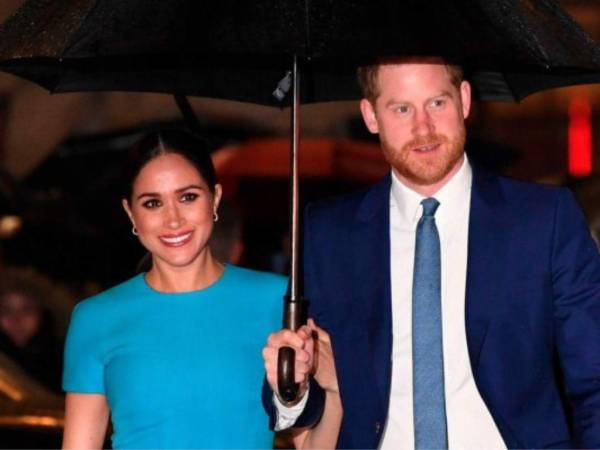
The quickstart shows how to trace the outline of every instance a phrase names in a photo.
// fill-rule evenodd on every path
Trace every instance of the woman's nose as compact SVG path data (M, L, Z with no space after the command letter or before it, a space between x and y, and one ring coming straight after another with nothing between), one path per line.
M184 217L179 209L178 205L169 205L166 209L165 223L167 227L175 229L180 227L184 222Z

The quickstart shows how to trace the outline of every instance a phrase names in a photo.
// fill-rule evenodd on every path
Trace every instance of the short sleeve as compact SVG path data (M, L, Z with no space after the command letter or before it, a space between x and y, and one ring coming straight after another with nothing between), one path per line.
M105 394L104 379L104 367L100 349L101 339L99 338L98 325L93 316L93 308L86 308L85 301L76 306L73 312L67 335L65 347L63 379L63 391L77 393L94 393Z

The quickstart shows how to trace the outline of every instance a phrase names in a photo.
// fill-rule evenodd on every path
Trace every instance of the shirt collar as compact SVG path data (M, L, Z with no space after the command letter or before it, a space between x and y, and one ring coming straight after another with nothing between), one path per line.
M466 153L461 167L457 173L436 193L432 196L441 204L436 212L436 221L448 219L448 212L454 212L463 210L468 205L465 200L470 198L470 192L472 181L472 169L467 157ZM397 209L401 221L406 222L413 223L418 221L422 214L422 207L420 203L425 197L404 185L392 170L391 205Z

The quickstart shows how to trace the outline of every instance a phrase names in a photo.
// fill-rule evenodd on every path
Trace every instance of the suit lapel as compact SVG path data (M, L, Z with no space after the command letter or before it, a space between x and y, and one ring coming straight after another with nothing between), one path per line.
M466 300L466 327L469 353L472 369L476 377L483 345L490 322L501 300L500 294L504 291L507 274L507 251L509 247L511 230L510 216L505 213L505 203L498 178L474 168L469 225Z
M371 370L376 382L380 405L386 412L388 408L391 374L392 324L390 266L389 205L391 177L388 176L367 193L357 213L352 234L353 256L353 290L357 301L363 304L364 317L360 318L367 332L364 344L368 346L365 350L371 353L372 362L371 367L364 370Z

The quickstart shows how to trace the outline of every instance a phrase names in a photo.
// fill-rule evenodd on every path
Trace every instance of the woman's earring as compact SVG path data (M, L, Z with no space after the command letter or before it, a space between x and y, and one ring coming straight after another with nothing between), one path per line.
M135 226L133 226L131 231L133 235L138 236L138 232Z
M214 222L218 222L219 218L218 213L215 211L213 214L213 216Z

